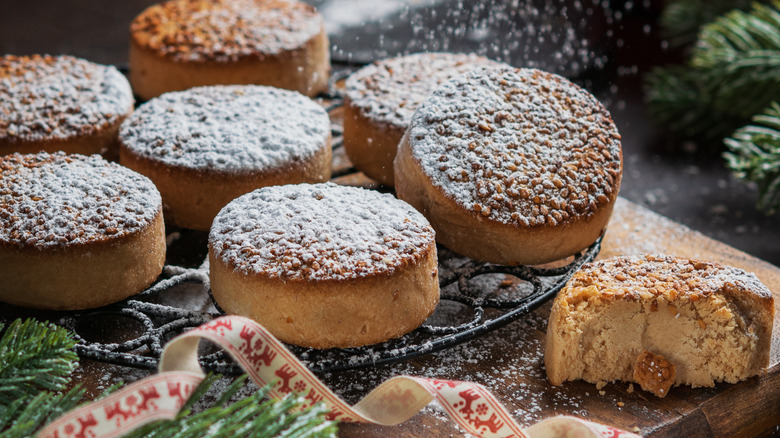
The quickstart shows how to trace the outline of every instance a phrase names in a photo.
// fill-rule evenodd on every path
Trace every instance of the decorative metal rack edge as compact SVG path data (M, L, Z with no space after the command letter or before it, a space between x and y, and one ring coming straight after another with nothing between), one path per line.
M452 270L439 265L441 300L460 303L474 311L470 321L452 326L437 326L425 324L408 334L381 344L356 348L320 350L289 346L302 362L314 372L334 371L397 362L452 347L506 325L534 311L560 291L568 280L582 265L595 259L601 248L601 237L596 242L579 254L566 266L549 269L526 266L505 266L469 261ZM168 265L164 267L161 280L136 296L119 303L88 311L68 313L55 322L70 330L77 339L76 351L80 357L113 364L145 369L156 369L165 342L174 336L224 314L211 296L207 261L199 268L190 268ZM117 315L135 320L143 329L143 333L134 339L117 343L89 342L78 334L77 324L97 315ZM488 298L483 291L472 291L468 284L471 279L483 274L508 274L531 284L534 290L530 293L513 299ZM200 284L209 295L217 312L194 311L146 301L181 284ZM207 370L225 374L239 374L243 371L223 352L201 355L200 362ZM351 71L348 67L333 75L329 92L321 96L330 101L325 110L329 112L342 105L343 97L334 85ZM332 126L333 148L343 146L341 126ZM355 173L355 168L347 168L333 174L333 178ZM494 309L500 314L494 317L486 317L486 309ZM545 287L540 277L553 278L551 284ZM451 284L457 284L456 292L449 292L444 289Z
M505 266L469 261L452 270L440 266L440 285L443 290L441 300L460 303L474 311L471 320L453 326L423 325L405 336L377 345L355 348L319 350L293 346L288 346L308 368L316 372L334 371L402 361L454 346L504 326L534 311L560 291L568 280L582 265L595 259L601 248L601 238L563 267L548 269L526 266ZM189 328L196 327L224 313L218 312L200 312L144 301L184 283L199 284L209 293L208 265L204 263L201 267L188 269L175 266L165 266L163 276L168 276L132 299L91 311L69 314L56 322L71 330L79 342L75 349L81 357L114 364L154 370L157 366L164 342ZM136 338L120 343L90 343L77 334L78 322L97 315L120 315L134 320L143 327L143 333ZM507 274L532 284L533 292L516 298L503 299L486 297L485 291L473 290L469 285L470 280L483 274ZM201 355L201 364L208 370L225 374L241 374L241 369L222 352ZM486 309L495 309L499 314L493 317L486 317ZM444 289L451 284L457 285L456 291L450 293ZM552 278L552 284L545 287L541 278Z

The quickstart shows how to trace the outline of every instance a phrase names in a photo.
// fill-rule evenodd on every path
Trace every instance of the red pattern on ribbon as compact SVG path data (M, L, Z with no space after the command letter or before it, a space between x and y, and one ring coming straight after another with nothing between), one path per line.
M180 405L183 405L193 391L194 387L191 383L179 381L174 381L172 382L167 382L168 396L177 400L176 403Z
M167 345L160 362L160 373L133 384L113 395L63 416L38 434L41 438L114 437L154 420L174 417L203 377L202 373L190 372L200 369L197 359L197 340L205 338L224 348L245 370L256 384L262 387L273 381L278 383L269 393L274 397L281 397L291 392L303 393L307 405L323 402L330 410L327 419L345 422L361 422L390 425L402 422L414 415L434 398L454 420L469 433L482 437L520 438L529 437L534 429L539 430L548 422L557 429L584 431L583 437L638 437L631 433L569 417L557 417L536 425L525 432L486 388L476 383L404 376L399 376L386 381L353 407L339 398L312 373L275 338L256 322L239 316L226 316L214 320L177 337Z
M123 400L119 400L105 407L105 415L108 420L114 420L120 428L122 424L143 415L153 409L157 409L157 405L152 401L161 398L160 394L155 386L147 386L139 389L140 402L134 394L129 395Z
M269 367L272 363L277 354L271 345L265 345L261 339L258 339L252 342L257 333L250 328L245 326L241 330L239 335L244 341L239 350L246 358L250 362L254 368L258 368L262 365Z
M225 335L225 331L229 331L232 330L232 319L219 318L207 323L202 325L197 329L205 331L212 331L223 336Z
M488 410L486 403L477 404L476 410L472 408L476 401L481 400L482 396L476 393L473 387L457 393L463 399L464 405L459 411L463 416L463 419L471 424L478 430L486 428L495 434L505 425L499 420L496 413ZM491 416L487 419L481 419L479 415L485 416L489 413ZM459 401L456 406L460 403Z
M506 437L526 437L527 435L522 429L511 417L504 407L494 398L490 392L481 385L470 382L415 378L419 382L427 387L444 409L460 425L470 433L477 436Z
M298 376L298 372L293 369L289 364L284 364L281 368L277 369L273 374L281 379L279 385L278 391L283 394L287 394L293 391L290 383L294 377Z
M75 420L78 425L78 430L76 430L76 426L72 424L67 425L65 429L65 436L73 436L75 438L85 438L90 437L95 435L89 431L99 424L98 423L93 414L87 414L87 415L80 417ZM67 434L72 433L72 435Z
M92 438L115 437L155 420L174 418L203 376L187 372L176 371L154 375L133 384L103 399L81 408L72 411L56 420L39 433L38 438Z
M604 438L616 438L625 437L627 438L633 436L635 435L619 429L614 428L614 427L599 425L601 428L600 432Z

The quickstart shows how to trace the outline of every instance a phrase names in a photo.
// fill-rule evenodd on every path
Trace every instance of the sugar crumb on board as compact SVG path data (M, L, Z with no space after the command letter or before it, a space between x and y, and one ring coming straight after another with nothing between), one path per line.
M514 419L526 427L547 417L544 413L552 409L583 417L589 416L584 408L583 397L566 388L549 392L541 389L546 379L543 367L543 343L536 332L543 319L540 312L533 312L527 321L518 321L498 330L490 336L479 338L443 351L433 353L426 359L415 359L405 362L347 371L323 373L322 379L335 393L354 404L382 382L396 375L412 375L422 377L470 381L484 385L509 409ZM434 406L429 405L423 412L448 421L448 417ZM490 362L494 369L483 369L479 365ZM359 390L353 382L361 382Z

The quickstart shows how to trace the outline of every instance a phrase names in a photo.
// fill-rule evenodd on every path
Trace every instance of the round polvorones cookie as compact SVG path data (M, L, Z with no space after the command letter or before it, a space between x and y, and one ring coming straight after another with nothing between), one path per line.
M330 67L328 42L322 18L313 7L297 1L271 0L172 0L149 7L134 19L131 25L130 64L130 79L136 94L144 99L155 97L165 92L182 90L197 86L221 84L260 84L293 90L312 96L327 88Z
M120 163L149 177L156 184L162 195L166 220L180 227L208 230L213 219L222 207L235 198L260 187L305 182L323 182L331 177L331 138L329 117L322 107L310 99L296 92L263 86L236 85L200 87L180 92L167 93L144 104L123 124L120 133Z
M165 238L160 195L150 180L130 170L96 156L42 153L28 155L12 154L0 158L0 296L0 301L20 306L58 310L87 309L119 301L141 291L155 280L162 270L166 253Z
M603 234L619 190L622 168L620 136L607 110L590 94L562 77L532 69L482 68L444 82L418 109L400 145L395 162L396 191L399 197L413 205L427 217L437 233L437 240L454 251L479 260L507 265L544 263L567 257L587 247Z
M404 334L418 327L433 311L439 300L438 273L434 232L424 217L407 204L391 196L372 191L327 183L312 185L306 184L268 187L246 194L227 205L215 219L209 237L209 254L211 285L214 298L226 312L246 316L258 321L284 342L316 348L347 347L378 343Z
M453 77L467 72L479 66L503 65L483 57L471 54L433 53L420 53L380 61L367 66L350 75L345 84L344 119L344 147L352 163L368 176L387 186L394 185L393 163L399 143L411 120L413 113L427 96L443 82Z
M769 364L774 308L772 293L753 275L739 269L712 263L667 256L635 256L613 258L586 265L574 275L554 301L547 332L545 362L548 379L556 386L568 380L582 379L593 383L618 380L639 383L644 389L664 397L672 385L711 386L722 381L733 383L757 374Z
M113 67L96 64L75 57L42 55L24 56L5 55L0 58L0 149L0 156L14 152L33 153L41 151L89 154L99 153L112 158L116 156L117 132L121 123L133 110L133 98L128 81Z

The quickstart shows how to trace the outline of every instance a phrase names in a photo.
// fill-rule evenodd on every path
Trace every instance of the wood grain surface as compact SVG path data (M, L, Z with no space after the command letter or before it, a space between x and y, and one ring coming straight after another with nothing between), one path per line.
M780 433L780 351L778 344L780 313L776 311L770 369L764 374L733 385L720 383L714 388L700 388L676 387L662 400L637 388L629 394L628 385L620 383L608 384L601 395L594 385L583 382L568 382L558 388L547 383L538 354L527 355L528 346L540 346L544 341L543 323L519 336L515 331L528 329L528 324L516 323L469 344L473 349L484 349L483 360L473 365L477 370L454 370L448 378L480 377L519 419L539 419L558 414L580 415L592 420L635 431L648 437L716 436L727 437L774 436ZM776 309L780 304L780 269L656 214L645 208L621 198L618 202L599 258L621 255L648 254L670 254L716 261L753 272L774 292ZM452 424L443 420L439 414L421 414L411 421L393 429L362 425L345 425L341 427L341 437L371 436L458 436ZM419 361L416 367L425 372L436 367L429 362L447 358L445 352L432 355ZM549 306L545 306L533 316L545 320L549 314ZM328 376L335 381L350 378L350 373ZM515 345L506 342L507 337L515 341Z

